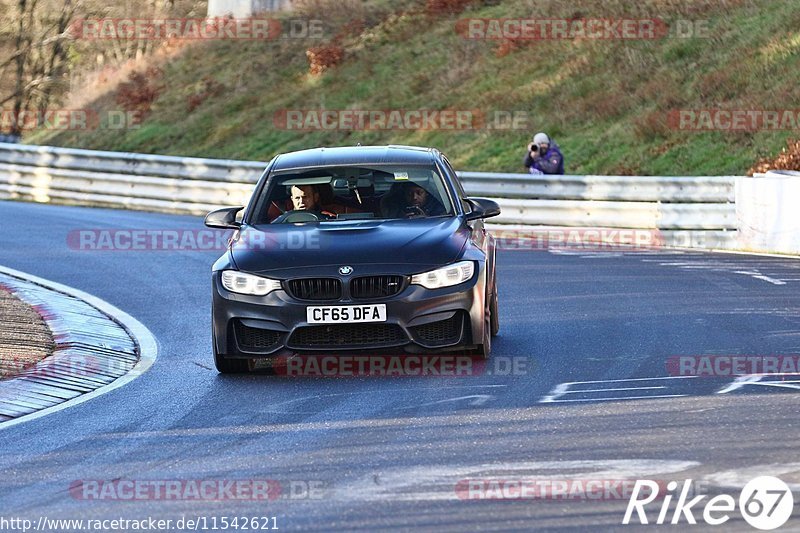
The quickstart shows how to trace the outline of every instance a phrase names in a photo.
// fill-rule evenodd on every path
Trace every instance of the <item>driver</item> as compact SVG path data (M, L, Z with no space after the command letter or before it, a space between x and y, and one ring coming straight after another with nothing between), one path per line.
M294 212L299 211L305 211L314 214L319 220L326 220L336 218L336 214L332 212L322 209L320 193L316 185L293 185L290 189L290 197L292 204L292 210L282 214L271 223L279 223L283 221Z
M291 186L290 195L294 210L302 210L317 211L320 204L320 195L315 185L304 185L296 186Z

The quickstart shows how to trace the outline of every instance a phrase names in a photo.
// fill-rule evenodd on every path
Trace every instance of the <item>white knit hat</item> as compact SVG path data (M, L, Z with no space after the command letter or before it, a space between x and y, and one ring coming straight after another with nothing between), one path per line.
M550 143L550 139L548 135L544 133L540 132L535 135L533 139L533 143L537 145L545 144L549 145Z

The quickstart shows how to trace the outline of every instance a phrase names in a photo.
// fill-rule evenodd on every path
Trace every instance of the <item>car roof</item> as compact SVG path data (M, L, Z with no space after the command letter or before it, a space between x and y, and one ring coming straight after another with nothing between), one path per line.
M303 168L331 166L347 166L397 164L406 164L415 165L432 164L438 151L432 148L427 148L410 146L390 145L388 146L371 146L337 147L330 148L324 147L293 152L280 155L275 160L273 171L279 171Z

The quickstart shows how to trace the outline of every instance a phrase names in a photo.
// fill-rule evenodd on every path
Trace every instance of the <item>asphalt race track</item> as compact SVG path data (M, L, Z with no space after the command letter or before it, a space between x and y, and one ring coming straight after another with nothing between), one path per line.
M663 480L701 480L708 492L738 494L735 488L759 474L776 474L796 490L800 487L799 383L790 377L744 381L729 377L679 377L670 375L668 360L675 356L800 354L800 261L782 258L694 252L620 253L505 251L498 254L501 331L493 346L493 360L520 363L516 373L490 362L482 374L470 377L294 378L267 375L219 376L212 366L210 343L210 266L219 252L178 251L106 252L70 250L67 233L82 229L201 229L199 218L108 210L3 202L0 264L88 292L127 312L148 327L159 341L159 356L152 369L128 385L80 405L0 431L0 517L171 519L228 516L276 517L279 530L503 530L638 529L621 524L628 500L609 498L596 501L464 500L455 488L461 480L491 477L613 480L634 477ZM78 480L277 480L296 493L272 501L197 501L82 499L69 490ZM751 531L738 514L723 529ZM799 530L797 511L785 528Z

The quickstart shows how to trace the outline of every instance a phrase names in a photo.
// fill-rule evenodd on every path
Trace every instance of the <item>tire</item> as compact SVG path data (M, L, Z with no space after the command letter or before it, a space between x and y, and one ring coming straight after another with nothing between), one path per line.
M249 371L248 359L234 359L226 358L217 352L216 341L212 333L212 347L215 366L219 373L224 374L232 374L245 373Z
M495 282L495 289L492 297L490 303L491 336L497 336L499 332L500 328L499 314L498 311L499 306L498 301L497 286Z
M478 359L485 360L489 358L491 352L492 336L491 332L492 330L492 311L491 313L492 304L490 299L484 311L484 322L482 343L476 347L474 354Z
M477 359L482 360L486 360L490 357L491 349L491 335L488 334L488 328L484 328L487 333L484 334L484 342L476 347L473 354Z
M492 271L491 273L492 277L491 282L492 292L489 301L489 308L491 328L490 329L492 337L497 336L500 330L499 311L498 290L496 270L496 249L494 249L492 257Z

